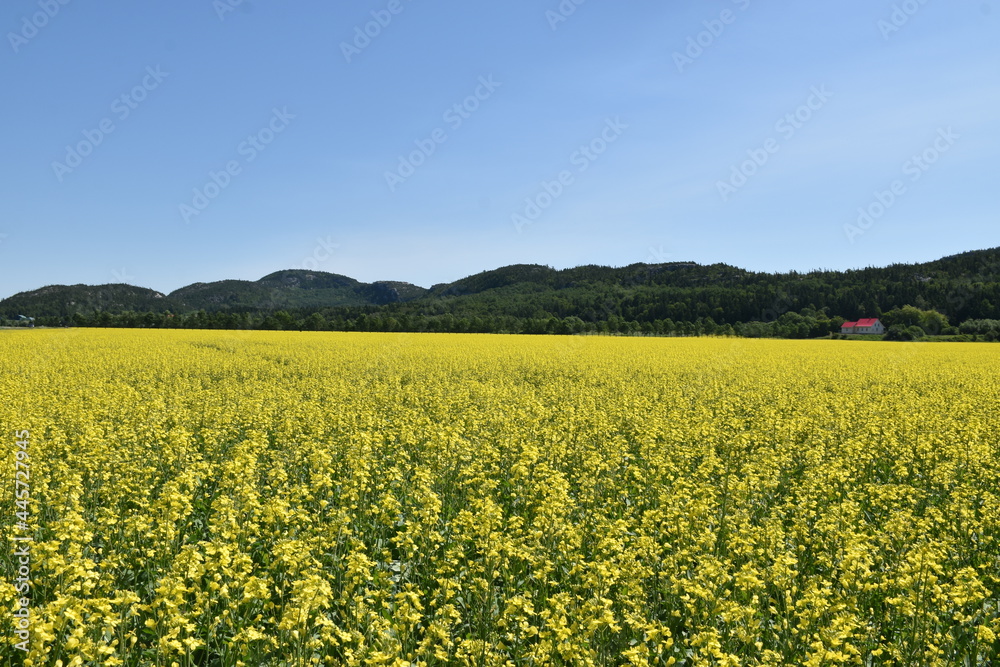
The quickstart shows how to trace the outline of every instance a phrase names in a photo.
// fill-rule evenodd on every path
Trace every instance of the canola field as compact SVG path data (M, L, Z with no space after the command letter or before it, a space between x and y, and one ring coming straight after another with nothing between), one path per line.
M634 665L725 666L780 665L998 666L1000 623L1000 348L991 345L698 339L268 332L78 330L0 331L0 535L0 665L122 665L358 665L421 666ZM20 649L18 577L23 536L30 536L29 652ZM14 503L20 460L31 470L26 514Z

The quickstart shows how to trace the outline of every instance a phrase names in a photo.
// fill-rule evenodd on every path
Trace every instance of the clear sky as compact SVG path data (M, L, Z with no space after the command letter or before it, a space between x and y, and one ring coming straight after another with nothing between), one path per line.
M512 263L622 265L663 261L723 262L761 271L835 269L929 260L961 251L997 246L1000 193L1000 0L847 0L821 3L784 0L631 1L589 0L373 0L346 2L254 0L157 0L127 3L73 0L8 0L0 11L3 150L0 169L0 297L50 284L127 282L168 292L195 281L254 279L283 268L314 268L365 280L403 280L426 286Z

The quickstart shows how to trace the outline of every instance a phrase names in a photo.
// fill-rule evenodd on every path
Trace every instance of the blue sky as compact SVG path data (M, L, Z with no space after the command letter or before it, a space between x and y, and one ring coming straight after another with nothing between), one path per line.
M404 280L427 286L513 263L622 265L663 261L724 262L757 270L837 269L923 260L997 244L1000 139L1000 2L996 0L847 0L836 3L747 0L688 2L376 0L354 2L199 0L105 3L70 0L9 0L0 11L4 136L0 176L0 297L49 284L128 282L168 292L195 281L258 277L283 268L319 269L365 280Z

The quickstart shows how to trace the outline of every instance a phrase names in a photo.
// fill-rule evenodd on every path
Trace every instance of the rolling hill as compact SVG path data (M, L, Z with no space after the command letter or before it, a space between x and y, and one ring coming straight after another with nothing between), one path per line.
M611 267L590 265L558 270L542 265L510 265L426 289L409 283L384 281L365 283L337 274L296 270L278 271L254 281L230 280L188 285L168 294L129 285L56 285L18 294L0 301L0 318L28 315L48 325L153 326L206 326L232 328L307 328L472 331L630 330L653 331L694 330L780 321L786 329L799 332L834 331L838 320L877 316L908 305L945 315L953 325L968 320L1000 320L1000 247L948 256L931 262L843 271L818 270L805 273L758 273L725 264L702 265L686 262Z
M208 312L232 311L241 312L348 306L381 305L420 297L427 293L425 289L408 283L385 281L368 284L337 274L287 269L270 274L256 281L232 280L191 284L165 295L150 289L121 284L93 286L81 285L55 285L17 294L0 301L0 316L9 318L21 314L36 317L69 317L75 314L88 315L99 312L118 314L126 312L159 313L184 313L202 310Z

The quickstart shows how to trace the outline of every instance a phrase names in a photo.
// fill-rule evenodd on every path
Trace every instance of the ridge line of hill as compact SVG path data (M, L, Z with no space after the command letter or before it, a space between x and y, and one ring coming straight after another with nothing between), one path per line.
M755 272L722 263L703 265L691 262L639 263L623 267L587 265L559 270L543 265L515 264L425 288L399 281L364 283L350 277L321 271L287 270L274 272L255 281L231 280L192 283L167 294L129 284L83 285L51 285L0 299L0 319L28 316L48 325L147 326L191 326L221 328L314 328L398 330L534 331L539 329L598 330L603 322L611 329L664 330L683 322L708 328L783 321L783 326L797 326L796 317L812 320L811 330L834 330L836 320L878 317L906 306L943 315L952 327L968 320L1000 320L1000 247L957 254L929 262L847 270L774 273Z

